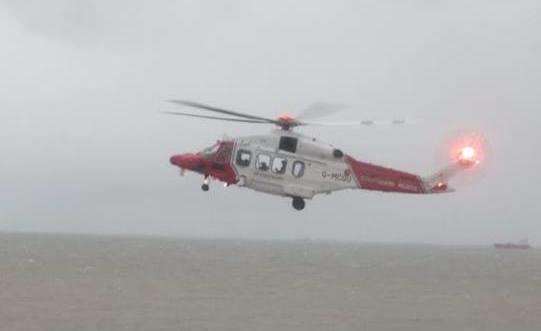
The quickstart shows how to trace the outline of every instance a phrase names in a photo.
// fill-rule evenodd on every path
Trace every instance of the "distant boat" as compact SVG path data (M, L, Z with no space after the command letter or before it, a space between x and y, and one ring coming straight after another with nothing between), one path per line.
M516 243L510 243L512 242L506 243L495 243L494 246L497 249L530 249L531 247L527 239L524 239Z

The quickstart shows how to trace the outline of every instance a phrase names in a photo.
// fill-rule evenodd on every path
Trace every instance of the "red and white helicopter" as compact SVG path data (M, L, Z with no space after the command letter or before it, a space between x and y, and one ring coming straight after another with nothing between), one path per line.
M202 191L209 191L209 179L214 179L224 182L226 187L234 184L261 192L292 198L292 207L301 211L305 206L305 199L311 199L316 195L346 189L357 189L404 193L421 194L440 193L453 191L448 186L448 180L459 172L476 167L482 160L482 139L476 136L463 138L452 147L451 155L453 162L448 166L432 175L425 177L360 161L331 145L293 131L296 127L328 124L305 121L303 116L296 118L286 115L273 119L210 106L195 102L180 100L170 100L170 102L208 112L219 113L228 117L169 111L164 113L190 117L255 124L272 124L279 127L268 134L241 137L220 140L212 146L200 152L174 155L170 158L170 162L181 169L181 174L188 170L204 175ZM304 114L332 113L337 108L324 104L316 104ZM375 121L362 121L354 123L337 123L372 126ZM394 120L390 124L404 124L403 120Z

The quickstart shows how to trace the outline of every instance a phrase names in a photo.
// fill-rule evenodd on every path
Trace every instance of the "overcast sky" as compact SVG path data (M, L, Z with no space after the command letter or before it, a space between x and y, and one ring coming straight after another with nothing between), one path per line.
M0 231L32 231L155 234L190 236L257 238L315 238L368 241L483 244L526 237L541 245L541 160L539 127L541 123L541 5L540 1L380 1L254 1L32 0L0 0ZM289 199L260 194L246 189L213 185L209 194L200 190L201 178L193 173L181 178L168 161L171 154L200 150L225 134L235 136L266 132L271 128L170 117L157 113L172 107L162 101L173 97L199 101L267 116L298 111L316 101L344 103L350 107L328 120L412 117L424 120L418 124L394 129L383 128L313 129L304 132L320 137L360 159L426 175L445 164L438 158L444 141L464 130L481 131L490 142L490 158L474 181L465 178L456 182L456 194L418 196L347 190L309 201L303 213L292 210Z

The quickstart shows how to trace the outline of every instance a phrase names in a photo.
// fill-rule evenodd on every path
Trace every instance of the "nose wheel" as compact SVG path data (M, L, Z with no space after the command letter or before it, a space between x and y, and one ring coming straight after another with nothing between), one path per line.
M303 210L305 206L305 202L303 198L297 197L293 197L292 201L292 205L294 209L299 210Z
M209 191L209 182L208 178L205 178L201 187L202 190L206 192L207 191Z

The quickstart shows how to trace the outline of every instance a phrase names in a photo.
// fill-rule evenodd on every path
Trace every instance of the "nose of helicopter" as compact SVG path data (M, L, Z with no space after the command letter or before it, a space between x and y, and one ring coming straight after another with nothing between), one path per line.
M190 153L174 155L170 158L170 163L181 168L191 170L195 170L201 166L202 162L201 158L199 155Z

